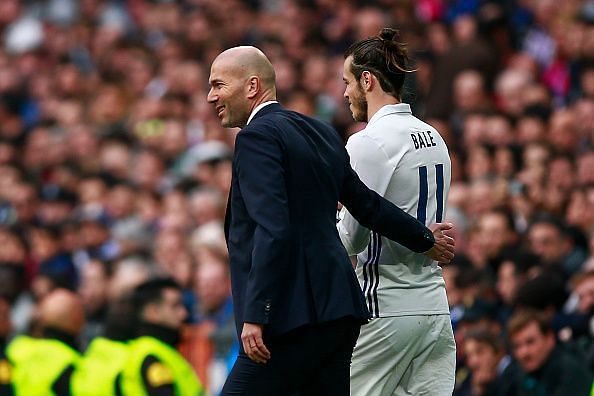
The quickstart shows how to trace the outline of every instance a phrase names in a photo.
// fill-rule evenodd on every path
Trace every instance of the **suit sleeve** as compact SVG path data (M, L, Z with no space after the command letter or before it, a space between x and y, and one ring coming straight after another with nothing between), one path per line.
M271 134L251 130L244 131L237 136L236 145L237 173L241 194L249 216L256 224L253 237L252 264L245 293L244 322L268 324L270 312L274 308L275 295L279 287L279 277L285 272L284 267L288 261L288 255L290 232L290 224L283 158L283 149Z
M361 181L351 166L349 155L344 149L345 159L344 163L345 171L345 176L342 186L340 200L355 220L363 226L377 232L417 253L422 253L433 247L435 241L432 232L416 219L370 189Z

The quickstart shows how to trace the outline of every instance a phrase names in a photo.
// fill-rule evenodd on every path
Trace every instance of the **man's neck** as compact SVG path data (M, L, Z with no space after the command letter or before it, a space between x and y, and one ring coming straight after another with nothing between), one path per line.
M267 93L256 99L252 104L251 111L252 111L257 107L262 104L266 102L273 101L277 101L276 96L271 93Z
M378 94L373 93L366 96L367 101L368 105L367 114L367 122L382 108L387 105L392 105L400 103L398 99L386 93L382 92Z
M144 321L141 321L138 328L138 336L149 336L157 339L161 341L174 347L179 343L180 339L180 331L176 329L160 324L152 323Z
M246 122L242 127L245 127L252 120L256 113L256 110L260 110L264 104L271 102L275 102L277 101L275 96L271 95L266 95L268 96L265 96L261 99L254 102L251 108L250 113Z

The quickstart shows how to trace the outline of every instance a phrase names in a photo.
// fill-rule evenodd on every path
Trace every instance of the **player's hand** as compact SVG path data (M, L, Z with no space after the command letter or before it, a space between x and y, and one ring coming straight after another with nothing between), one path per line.
M265 363L270 359L271 355L268 349L264 344L262 336L263 332L263 325L251 323L244 323L241 336L241 341L245 352L250 359L257 363Z
M434 246L429 250L424 253L427 256L433 260L443 263L448 263L453 259L455 250L455 240L444 232L453 228L453 223L436 223L429 226L429 228L433 233L435 240Z

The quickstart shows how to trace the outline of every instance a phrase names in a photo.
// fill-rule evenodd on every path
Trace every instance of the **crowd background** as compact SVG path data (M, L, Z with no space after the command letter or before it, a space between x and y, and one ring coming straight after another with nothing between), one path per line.
M406 82L404 101L412 104L414 114L436 127L449 144L453 171L447 218L456 225L457 257L444 271L459 355L457 393L478 395L485 391L465 352L465 336L480 327L505 338L507 320L526 306L544 312L561 345L579 344L586 365L593 369L594 257L594 2L571 0L416 0L341 1L337 0L112 0L1 0L0 11L0 333L5 342L16 334L35 333L36 307L49 291L63 287L77 292L86 310L86 324L80 336L81 351L102 330L108 306L144 279L157 275L172 275L183 287L188 316L182 349L215 394L237 349L232 318L227 256L222 227L228 191L235 130L224 130L207 100L209 64L220 51L239 44L257 45L269 56L276 70L279 101L287 107L331 122L345 139L365 125L354 123L342 96L343 51L355 40L376 35L383 26L398 27L411 55L411 71Z

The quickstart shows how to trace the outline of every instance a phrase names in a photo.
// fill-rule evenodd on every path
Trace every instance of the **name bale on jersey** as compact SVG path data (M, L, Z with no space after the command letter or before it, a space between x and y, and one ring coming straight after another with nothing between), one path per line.
M432 147L436 145L430 131L421 131L416 133L411 133L410 135L414 145L415 149L426 148Z

